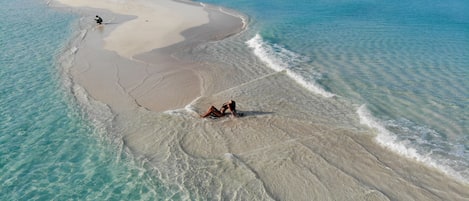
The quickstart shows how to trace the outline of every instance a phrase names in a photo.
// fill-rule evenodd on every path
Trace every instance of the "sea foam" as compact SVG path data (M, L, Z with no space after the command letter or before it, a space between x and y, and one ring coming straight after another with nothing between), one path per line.
M279 45L275 44L271 44L263 40L263 39L258 33L252 38L245 43L251 48L252 48L255 55L270 68L278 72L285 71L287 75L293 79L299 84L305 88L312 92L328 98L336 96L334 94L327 91L312 80L307 80L307 79L291 69L294 66L306 60L303 56L284 48Z
M410 145L404 141L398 139L397 135L387 129L381 121L374 117L364 104L358 108L357 113L360 119L360 123L369 127L377 131L377 135L375 139L377 143L386 148L407 158L412 159L433 168L437 169L445 174L465 183L469 183L469 180L465 179L463 175L450 166L446 165L444 161L437 160L431 157L431 153L420 153L417 149L410 147Z

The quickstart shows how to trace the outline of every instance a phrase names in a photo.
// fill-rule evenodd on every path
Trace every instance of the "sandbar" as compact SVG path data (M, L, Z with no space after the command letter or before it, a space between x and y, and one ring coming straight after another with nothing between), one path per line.
M203 53L212 45L209 41L222 39L237 33L245 27L242 20L196 3L184 3L167 0L151 2L142 0L132 1L120 1L60 0L62 4L77 7L85 18L81 23L84 28L74 52L74 61L70 73L72 80L93 98L87 101L97 100L110 108L115 115L110 118L107 128L118 145L136 157L146 170L151 172L181 200L468 200L467 185L452 180L442 173L382 148L374 140L374 131L360 124L355 109L339 98L320 97L301 87L283 72L273 72L257 61L245 46L230 46L213 55L233 59L232 67L227 61L218 65L205 60L198 62L184 59L179 52L187 55ZM203 113L209 105L218 104L232 98L237 101L239 110L246 115L242 118L201 119L186 110L177 110L189 105L194 113ZM92 21L96 12L104 17L105 26L96 26ZM91 106L90 117L101 115ZM253 60L243 67L240 63ZM198 49L197 44L206 44Z
M99 101L106 103L115 111L131 110L136 107L141 107L153 111L161 111L182 108L201 95L201 84L199 72L203 66L197 63L185 61L176 57L172 54L182 47L188 45L192 46L212 40L219 40L239 32L243 29L244 24L241 18L223 13L219 10L208 8L203 4L187 1L188 2L165 0L155 1L137 0L133 1L93 0L57 0L58 4L72 7L84 17L82 24L84 34L80 42L76 45L78 50L75 56L75 62L70 73L76 83L83 87L90 96ZM104 21L103 25L96 25L93 21L94 15L100 15Z
M144 0L126 1L100 0L101 1L89 0L56 0L65 5L76 7L89 7L93 8L106 9L118 14L136 16L136 18L122 24L115 29L109 36L105 38L105 49L111 50L116 52L120 55L129 58L135 55L149 51L158 48L165 47L181 41L185 39L180 33L186 29L208 23L209 22L208 13L200 6L189 5L167 0L153 2ZM104 22L112 22L112 19L104 19Z

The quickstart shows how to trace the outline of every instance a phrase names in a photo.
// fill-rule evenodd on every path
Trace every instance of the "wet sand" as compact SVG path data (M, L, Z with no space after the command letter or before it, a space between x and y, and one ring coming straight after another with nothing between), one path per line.
M77 1L59 0L65 4L77 7L89 7L77 9L85 17L82 34L78 43L70 73L74 83L84 89L91 98L105 104L113 113L110 131L121 146L174 192L174 199L181 200L469 200L468 186L452 179L438 171L384 149L374 141L375 131L361 125L355 109L349 103L336 97L327 98L316 95L298 85L283 72L274 72L256 61L256 57L232 58L240 62L255 62L259 68L244 68L210 60L194 60L194 54L211 54L212 42L239 33L244 26L241 19L225 14L218 9L209 9L198 4L169 1L158 1L149 6L146 1L135 1L110 5L111 0L102 4L91 1ZM229 99L237 100L239 110L246 115L242 118L199 119L198 115L211 105L217 106ZM166 27L162 34L160 27L145 25L155 19L147 19L150 15L121 11L135 9L142 11L149 8L172 12L147 11L166 15L157 19L169 21L170 17L181 11L181 15L174 22L181 20L180 26ZM100 27L89 23L98 11L105 17L113 22ZM247 47L228 47L223 55L236 57L234 51L249 52ZM135 36L135 31L146 29L153 32ZM128 42L134 39L138 42Z
M124 3L116 1L77 1L59 0L60 3L81 8L82 15L86 16L90 23L82 26L88 26L83 32L83 41L79 45L75 63L77 67L72 69L72 76L92 97L111 105L114 110L125 110L139 106L155 111L182 108L201 94L199 72L202 67L198 64L182 61L172 55L178 48L209 41L222 39L240 31L244 26L241 19L213 10L209 12L199 4L187 2L184 3L166 0L155 3L148 1L132 1ZM103 26L94 26L91 22L96 13L104 18ZM107 10L90 10L90 8Z

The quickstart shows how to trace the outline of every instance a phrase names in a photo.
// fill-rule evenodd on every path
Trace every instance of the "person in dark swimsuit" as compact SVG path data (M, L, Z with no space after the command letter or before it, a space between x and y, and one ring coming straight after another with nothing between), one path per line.
M238 116L236 110L236 102L232 100L230 100L230 101L223 104L221 108L221 112L223 115L228 108L234 117Z
M221 109L219 111L216 107L212 106L211 106L205 114L201 115L199 115L203 118L210 116L217 117L221 117L225 116L225 112L229 109L231 113L234 117L238 117L238 115L236 111L236 105L235 101L231 100L222 105Z
M101 25L103 21L102 18L97 15L96 15L95 19L96 23Z

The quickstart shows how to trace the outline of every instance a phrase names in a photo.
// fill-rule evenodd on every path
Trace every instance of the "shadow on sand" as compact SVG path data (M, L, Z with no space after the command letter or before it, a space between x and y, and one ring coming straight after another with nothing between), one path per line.
M238 110L237 112L244 115L242 115L243 117L250 116L256 116L267 115L275 113L273 112L256 111L242 111Z

